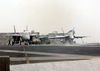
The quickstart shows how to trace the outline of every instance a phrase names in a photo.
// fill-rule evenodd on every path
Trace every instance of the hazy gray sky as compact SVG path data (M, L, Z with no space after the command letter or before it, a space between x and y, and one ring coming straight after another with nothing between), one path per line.
M18 32L22 32L26 27L27 24L28 26L28 31L29 31L33 30L41 33L42 34L47 34L53 31L63 32L61 31L61 27L63 28L65 32L67 32L74 27L75 27L76 34L81 35L88 35L92 37L88 38L82 39L88 42L100 42L100 8L100 1L98 0L0 0L0 32L13 32L13 25L15 25Z

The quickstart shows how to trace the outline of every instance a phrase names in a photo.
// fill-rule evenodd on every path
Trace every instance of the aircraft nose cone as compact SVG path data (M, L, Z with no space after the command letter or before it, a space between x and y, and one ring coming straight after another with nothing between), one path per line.
M30 40L30 36L28 35L24 37L26 41L27 40Z
M69 38L74 39L74 37L72 36Z
M27 39L29 40L30 38L28 35Z

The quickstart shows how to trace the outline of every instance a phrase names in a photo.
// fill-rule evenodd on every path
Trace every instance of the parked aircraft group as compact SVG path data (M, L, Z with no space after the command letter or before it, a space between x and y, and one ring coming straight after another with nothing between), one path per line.
M75 33L74 28L67 33L66 34L62 28L61 27L63 34L64 35L59 35L61 36L57 35L53 36L55 37L50 37L47 35L43 35L35 34L33 30L30 34L28 31L28 27L26 25L26 30L23 30L25 31L21 34L17 33L14 25L14 34L10 34L9 37L9 41L8 45L12 45L17 44L23 45L22 44L23 41L25 45L34 44L50 44L50 42L51 44L50 39L59 39L62 41L60 42L66 43L67 42L73 44L74 42L72 41L76 38L80 38L89 37L87 36L76 36ZM35 37L36 40L34 40Z

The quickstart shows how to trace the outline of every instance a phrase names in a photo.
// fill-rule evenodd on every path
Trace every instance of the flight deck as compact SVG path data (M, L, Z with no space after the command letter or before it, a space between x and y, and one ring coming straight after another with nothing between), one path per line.
M100 59L100 45L89 45L91 44L87 45L64 45L66 46L60 45L26 45L28 46L23 45L19 46L21 45L7 46L0 46L0 56L9 56L10 58L10 65L25 64L37 63L52 62L67 61L71 61L84 60L99 59Z

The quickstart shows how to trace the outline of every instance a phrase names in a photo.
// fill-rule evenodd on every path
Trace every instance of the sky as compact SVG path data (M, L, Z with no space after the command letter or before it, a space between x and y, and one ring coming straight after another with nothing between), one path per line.
M87 38L81 39L76 39L77 41L82 42L82 41L89 42L100 42L100 31L99 33L100 27L100 1L98 0L0 0L0 33L5 32L13 32L13 25L15 25L17 33L18 32L23 32L24 29L26 29L26 25L28 25L28 31L34 30L36 32L40 32L40 34L46 34L50 33L54 31L58 31L60 33L62 32L61 27L64 29L64 32L68 32L69 30L73 29L74 26L75 30L75 34L78 35L83 35L92 36Z

